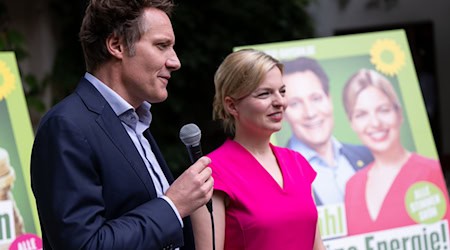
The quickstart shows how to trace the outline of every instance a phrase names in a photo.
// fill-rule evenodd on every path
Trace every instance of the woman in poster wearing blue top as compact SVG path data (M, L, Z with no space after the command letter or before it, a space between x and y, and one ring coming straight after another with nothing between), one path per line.
M350 77L343 90L343 104L352 128L357 134L360 139L371 151L375 160L366 168L358 172L347 182L345 202L347 218L348 235L351 235L405 226L426 222L436 222L444 218L448 219L448 197L445 182L441 171L439 162L408 151L401 143L400 131L403 120L402 108L397 95L389 80L374 70L362 69ZM408 193L417 193L422 187L429 193L422 198L436 198L433 202L419 209L417 205L420 200L410 199Z

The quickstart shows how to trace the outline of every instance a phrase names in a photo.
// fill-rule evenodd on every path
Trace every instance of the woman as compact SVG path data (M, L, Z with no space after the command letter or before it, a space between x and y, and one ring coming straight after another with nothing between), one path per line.
M262 250L267 249L325 249L321 240L317 225L317 211L312 196L311 184L316 174L310 165L299 153L272 145L270 141L271 135L281 129L281 123L286 106L285 97L285 87L282 81L282 64L268 55L256 50L244 49L228 55L215 73L214 119L221 119L225 128L232 136L220 147L208 155L212 161L211 165L214 180L213 211L215 230L215 245L217 250L228 249ZM210 250L212 245L211 225L204 208L202 220L195 216L193 221L197 248Z
M432 186L440 189L440 201L432 206L426 208L430 211L435 210L433 215L427 220L438 221L443 218L448 218L448 200L445 182L438 161L426 158L415 153L410 152L401 145L400 131L403 120L402 109L395 91L391 84L384 76L373 70L362 69L352 76L345 85L343 92L343 103L352 128L358 135L360 139L371 151L375 160L368 167L354 175L347 183L345 201L347 220L348 234L350 235L411 225L422 222L425 217L417 215L421 212L413 209L414 200L407 200L407 193L419 189L418 182L424 181L428 187ZM437 212L439 207L443 207L442 213Z

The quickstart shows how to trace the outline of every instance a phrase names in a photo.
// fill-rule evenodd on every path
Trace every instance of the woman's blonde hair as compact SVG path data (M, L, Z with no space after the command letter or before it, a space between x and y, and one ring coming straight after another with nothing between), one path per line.
M238 100L248 95L256 89L266 75L273 67L278 67L282 73L283 71L283 65L276 59L264 52L252 49L242 49L228 55L221 64L217 70L214 77L215 93L213 104L213 119L216 120L221 119L225 130L226 131L233 135L235 130L234 118L225 108L225 97L229 96L235 100Z
M351 120L356 100L360 93L369 86L373 86L383 92L393 104L395 109L399 111L401 110L401 106L397 95L390 81L385 77L378 72L373 70L367 69L362 69L357 72L351 76L345 85L343 91L343 102L346 113L349 119Z

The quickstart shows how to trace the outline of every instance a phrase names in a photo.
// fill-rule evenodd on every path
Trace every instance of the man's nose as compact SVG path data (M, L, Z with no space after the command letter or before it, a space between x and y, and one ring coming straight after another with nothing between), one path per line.
M174 71L180 69L181 65L181 63L178 57L174 51L172 55L167 59L166 63L166 67L171 70Z

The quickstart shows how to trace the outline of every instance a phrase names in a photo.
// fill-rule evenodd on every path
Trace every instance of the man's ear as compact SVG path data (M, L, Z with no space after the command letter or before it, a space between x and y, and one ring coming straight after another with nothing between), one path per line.
M114 57L120 59L122 59L125 52L125 47L122 42L122 39L116 35L115 34L111 34L106 40L106 47L109 53Z
M237 117L239 112L238 111L236 105L236 103L234 99L228 96L227 95L224 99L225 109L228 113L235 117Z

